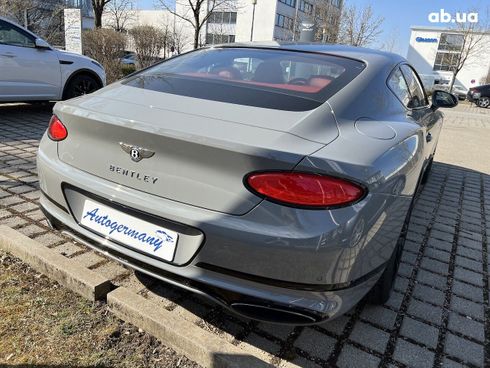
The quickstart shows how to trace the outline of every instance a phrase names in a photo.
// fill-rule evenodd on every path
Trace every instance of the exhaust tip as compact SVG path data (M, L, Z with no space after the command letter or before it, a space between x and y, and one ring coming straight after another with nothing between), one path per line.
M249 318L273 323L292 324L302 325L303 324L310 324L318 322L318 319L300 312L279 307L267 306L245 303L234 303L229 306L237 312Z

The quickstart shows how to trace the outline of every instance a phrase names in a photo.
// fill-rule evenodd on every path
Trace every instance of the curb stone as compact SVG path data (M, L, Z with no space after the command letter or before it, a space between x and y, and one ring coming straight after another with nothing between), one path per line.
M110 281L97 273L81 266L73 260L67 258L31 239L17 231L1 224L0 229L0 248L29 264L32 268L74 291L84 297L90 300L105 300L106 296L112 289L112 285Z
M161 340L170 347L182 353L202 366L217 368L237 368L242 367L251 368L272 367L271 365L256 357L248 354L241 349L202 329L189 321L181 319L176 320L170 312L163 308L124 287L120 287L106 295L110 310L118 317L140 328Z

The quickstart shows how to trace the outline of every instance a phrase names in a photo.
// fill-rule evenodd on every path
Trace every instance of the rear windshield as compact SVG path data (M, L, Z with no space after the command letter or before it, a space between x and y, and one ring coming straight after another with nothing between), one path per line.
M178 95L251 106L292 111L304 111L316 108L355 78L365 66L362 62L340 57L323 54L271 49L265 49L222 47L224 48L205 48L170 59L134 75L122 83L130 86Z

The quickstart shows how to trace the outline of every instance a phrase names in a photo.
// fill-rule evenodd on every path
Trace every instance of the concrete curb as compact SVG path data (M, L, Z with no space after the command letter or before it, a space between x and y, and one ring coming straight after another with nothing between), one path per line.
M156 337L170 347L205 367L221 368L258 367L271 367L271 365L256 357L248 354L243 350L211 333L184 319L176 320L170 312L124 287L119 287L107 295L107 302L112 312L120 318L140 328Z
M20 259L27 263L39 272L53 279L77 293L90 300L104 300L112 287L111 281L90 270L81 266L76 262L61 255L9 227L2 225L0 228L0 248Z

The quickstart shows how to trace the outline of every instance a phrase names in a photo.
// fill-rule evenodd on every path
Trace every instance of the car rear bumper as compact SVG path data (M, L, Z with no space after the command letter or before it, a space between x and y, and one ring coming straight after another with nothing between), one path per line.
M56 154L56 144L41 144L38 159L38 169L42 193L40 205L53 226L80 241L133 268L162 280L206 296L234 311L255 319L298 324L314 323L333 318L348 311L369 291L379 277L394 248L411 198L382 195L369 197L352 207L330 211L310 211L284 208L279 219L274 213L278 212L275 204L264 202L244 216L227 215L185 205L126 188L76 169L59 161ZM164 262L122 246L80 226L72 214L63 189L67 184L82 191L158 217L200 231L204 236L192 254L185 255L180 264Z

